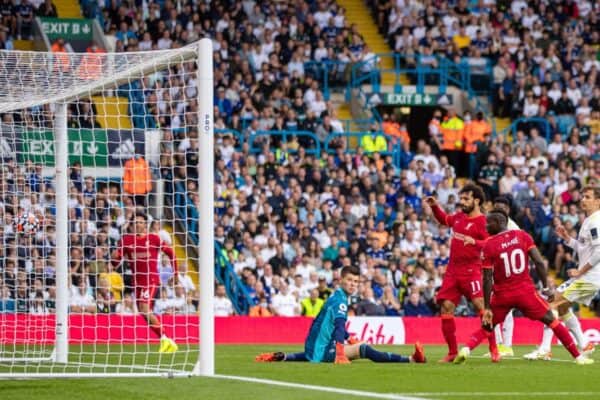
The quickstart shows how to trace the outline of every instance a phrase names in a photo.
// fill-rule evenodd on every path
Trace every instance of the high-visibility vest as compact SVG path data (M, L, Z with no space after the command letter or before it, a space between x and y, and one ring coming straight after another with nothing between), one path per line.
M389 122L382 122L382 129L385 134L395 139L399 139L401 142L410 144L410 138L409 133L405 130L401 130L399 123Z
M363 136L361 144L365 153L382 152L387 151L387 142L385 137L379 134L373 138L371 134Z
M313 305L311 299L307 297L301 301L302 311L302 315L309 317L316 317L320 311L324 304L324 300L319 298L318 297Z
M476 142L483 142L485 139L485 135L491 133L491 128L489 124L485 121L479 121L475 120L465 125L464 135L465 143L465 152L470 153L475 153L477 150Z
M104 57L99 54L107 53L103 49L97 48L95 51L90 48L88 48L86 53L83 56L80 64L78 68L78 75L81 79L90 80L96 79L100 76L102 72L103 60Z
M148 193L152 188L150 169L146 160L142 157L138 158L129 159L124 165L123 188L126 193L134 195L142 195Z
M55 65L55 69L60 70L64 72L68 72L70 67L70 59L68 54L64 46L60 46L58 42L51 45L51 51L55 54L55 58L56 62Z
M441 130L443 139L442 148L444 150L453 151L462 150L463 146L463 139L464 123L460 118L455 117L443 122L441 125Z

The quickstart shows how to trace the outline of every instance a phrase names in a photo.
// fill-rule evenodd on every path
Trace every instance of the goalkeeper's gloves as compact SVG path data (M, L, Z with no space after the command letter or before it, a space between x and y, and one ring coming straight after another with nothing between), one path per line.
M336 343L336 355L334 363L337 364L350 364L351 362L346 356L344 350L344 345L341 343Z

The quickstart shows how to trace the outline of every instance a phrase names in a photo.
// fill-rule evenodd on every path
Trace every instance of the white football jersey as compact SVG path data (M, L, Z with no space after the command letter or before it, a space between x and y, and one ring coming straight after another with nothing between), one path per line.
M578 264L580 268L589 262L593 254L600 251L600 210L595 212L584 220L578 235L578 239L571 239L568 244L571 247L576 250L578 258ZM600 287L600 263L598 263L590 270L579 279L593 284Z
M507 226L507 230L520 230L520 227L515 223L517 222L513 221L509 216Z

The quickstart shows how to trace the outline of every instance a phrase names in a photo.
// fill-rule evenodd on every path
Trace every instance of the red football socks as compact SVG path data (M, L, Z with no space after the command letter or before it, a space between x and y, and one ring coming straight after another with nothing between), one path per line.
M566 327L556 318L549 326L553 331L556 336L573 357L576 358L580 355L580 353L573 339L569 333Z
M446 315L442 314L441 318L442 320L442 329L443 335L445 340L448 345L449 353L450 354L454 355L458 353L458 348L456 336L456 325L455 321L454 316L450 315Z
M484 330L485 329L480 328L472 334L467 343L467 347L471 350L472 350L478 346L484 339L488 338L489 334L489 332Z

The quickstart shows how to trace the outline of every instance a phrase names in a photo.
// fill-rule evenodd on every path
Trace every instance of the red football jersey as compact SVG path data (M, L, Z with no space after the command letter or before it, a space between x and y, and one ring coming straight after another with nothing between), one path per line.
M481 268L481 251L483 243L489 236L486 230L486 217L482 214L476 217L470 218L465 213L460 212L450 215L446 214L439 206L431 207L435 217L439 223L451 227L455 236L451 239L449 264L446 272L464 275L470 275L474 273L479 273ZM469 236L476 240L476 244L465 245L464 241L459 238L462 235Z
M177 270L173 249L167 245L163 244L160 238L157 234L152 233L142 236L138 236L134 234L124 234L118 247L117 259L112 261L118 265L124 255L130 262L134 277L134 283L136 287L148 287L153 285L160 286L160 279L158 271L158 266L159 256L161 251L168 255L171 260L175 271Z
M488 269L493 269L493 277L494 279L493 292L514 291L522 289L530 289L534 287L534 283L529 274L529 258L528 254L529 250L535 247L535 243L529 234L520 230L512 230L502 232L489 238L485 244L481 255L482 261L482 267Z

